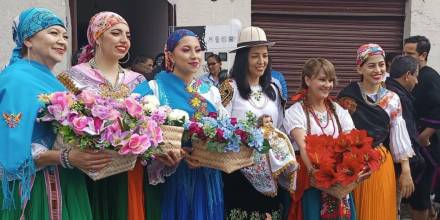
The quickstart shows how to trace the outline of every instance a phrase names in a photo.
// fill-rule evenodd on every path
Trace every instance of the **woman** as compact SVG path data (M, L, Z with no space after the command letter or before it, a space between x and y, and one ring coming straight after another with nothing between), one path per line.
M215 54L210 54L207 58L207 64L209 71L209 73L208 73L202 77L203 80L217 87L219 87L227 77L227 71L221 69L222 65L221 59L220 59L219 55Z
M9 65L0 74L0 111L3 117L0 126L0 135L2 139L2 146L0 150L0 174L2 181L0 196L0 202L5 209L0 209L0 219L4 220L29 219L80 219L91 220L92 218L84 175L78 170L61 168L57 165L66 164L79 168L100 170L112 160L110 155L79 151L75 149L67 150L56 150L52 149L55 137L50 123L36 123L37 113L42 106L37 97L41 94L46 94L65 90L62 84L57 81L52 71L54 66L62 60L67 48L67 34L64 22L51 11L41 8L31 8L24 11L16 18L13 26L14 40L16 44ZM61 155L68 155L64 159Z
M353 122L348 112L336 103L331 101L328 97L333 88L336 78L334 66L330 61L322 58L313 58L306 61L303 69L302 80L302 91L293 97L295 103L286 111L286 115L283 124L285 129L295 141L295 145L299 149L300 155L300 168L298 186L293 198L289 219L296 219L300 220L305 219L309 220L330 219L356 219L352 195L349 195L341 200L335 198L317 189L310 186L310 176L313 176L314 169L307 154L305 139L306 135L329 135L334 137L338 137L340 133L349 131L354 128ZM331 206L336 207L333 209L326 209Z
M239 46L235 51L236 55L233 67L231 72L232 76L231 80L225 81L221 87L222 100L223 104L231 116L239 119L245 119L247 113L251 111L258 117L264 114L268 115L274 120L273 124L275 128L280 128L282 124L284 108L281 101L280 91L271 81L271 64L269 60L268 46L275 44L267 41L265 33L261 28L255 27L249 27L244 29L240 33L240 41ZM224 174L224 188L226 213L229 214L232 210L237 211L256 212L261 215L283 211L280 196L275 197L265 196L254 188L252 184L257 185L258 182L266 183L263 178L250 170L243 169L230 174ZM245 174L249 180L246 179Z
M79 60L80 64L73 67L68 71L68 75L78 89L92 90L104 96L110 97L118 99L126 97L136 89L136 92L144 94L148 93L149 88L145 79L141 74L122 68L119 64L120 60L128 54L131 45L130 38L130 30L128 25L124 18L117 14L112 12L99 12L91 18L87 32L87 36L89 44L84 48ZM123 219L138 220L145 219L143 180L143 168L138 162L132 171L116 175L97 181L93 181L89 179L88 184L89 193L92 209L94 219Z
M172 153L167 155L158 157L161 163L167 165L161 169L156 168L150 177L150 182L156 184L163 181L161 205L162 206L161 219L166 220L223 220L223 202L222 181L220 171L208 168L197 168L197 161L190 157L189 149L185 160L184 162L180 162L181 157ZM219 112L221 116L226 113L222 108L220 96L218 89L200 80L195 79L196 74L200 67L201 59L201 48L200 43L196 35L188 30L182 29L176 31L170 35L167 41L165 51L166 59L165 59L167 71L163 71L158 74L155 79L149 82L151 88L160 101L161 105L168 105L174 109L180 109L189 113L190 117L197 118L208 115L208 112ZM183 146L190 146L190 143L183 143ZM166 175L168 177L165 182Z
M405 122L402 116L402 109L398 95L382 87L383 78L385 74L386 67L384 58L386 54L378 44L365 44L358 49L356 63L358 72L362 77L360 82L354 82L350 84L341 91L339 95L340 102L343 107L348 108L357 129L362 129L368 131L368 135L374 139L373 144L383 151L384 161L380 169L372 174L371 177L360 184L354 191L354 196L357 215L358 219L366 220L385 219L397 219L396 182L393 161L400 164L402 172L399 178L399 190L403 197L408 197L413 192L414 188L408 160L415 154L411 146L411 142L407 131Z

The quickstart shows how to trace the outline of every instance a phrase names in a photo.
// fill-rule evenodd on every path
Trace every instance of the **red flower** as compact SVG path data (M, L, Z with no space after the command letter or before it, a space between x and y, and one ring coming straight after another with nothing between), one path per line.
M362 149L369 148L369 150L372 146L373 138L369 137L368 136L367 132L364 130L358 130L354 129L349 133L348 138L349 141L352 146L357 148L358 149Z
M342 163L337 166L337 171L338 181L341 185L346 186L353 182L357 180L359 174L362 170L363 168L363 164L361 160L360 162L356 156L356 155L349 153L344 154L344 155Z
M336 174L332 168L328 167L321 167L321 168L317 170L314 174L315 182L317 187L320 188L326 189L331 187L332 186L337 183L337 178Z
M293 102L297 102L303 100L307 93L307 89L303 89L305 90L302 90L291 97L291 99Z
M340 134L338 138L334 141L334 151L340 153L341 153L352 150L351 149L351 147L348 135L343 133L344 134Z
M367 165L368 168L372 171L376 171L380 168L382 157L382 155L380 151L376 149L370 149L364 156L364 161Z
M221 142L226 142L226 141L223 135L224 135L224 131L222 129L218 128L216 130L216 138L215 138L217 142L223 143Z
M196 123L191 123L188 129L189 131L190 136L193 136L194 134L200 139L205 140L207 138L203 131L202 127L201 127Z
M230 121L233 126L234 126L238 123L237 118L230 118Z
M334 164L333 151L329 150L328 144L332 142L332 137L324 135L308 135L305 140L306 142L306 150L309 158L316 168L318 168L324 165Z
M234 131L235 134L239 136L240 136L241 140L243 143L247 143L248 135L245 131L238 129Z
M218 115L218 113L216 112L210 112L209 111L208 116L212 118L217 119Z

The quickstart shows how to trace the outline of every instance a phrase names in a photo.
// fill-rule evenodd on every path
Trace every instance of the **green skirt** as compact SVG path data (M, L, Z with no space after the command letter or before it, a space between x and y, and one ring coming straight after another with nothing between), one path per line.
M59 170L60 174L60 182L62 194L62 220L93 220L89 202L89 201L84 174L77 170L72 170L60 168ZM25 220L37 220L48 219L50 218L49 214L48 197L47 199L45 180L43 172L39 171L35 177L30 199L27 204L24 214ZM18 191L19 187L17 182L14 186L14 200L16 209L10 210L0 210L0 220L16 220L20 219L22 213ZM0 207L2 206L3 198L2 192L0 189Z

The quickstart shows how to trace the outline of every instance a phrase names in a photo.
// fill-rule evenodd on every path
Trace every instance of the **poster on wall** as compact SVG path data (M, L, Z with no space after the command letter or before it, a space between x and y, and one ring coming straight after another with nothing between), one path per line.
M229 50L235 48L237 44L238 33L237 29L230 25L209 25L211 26L206 26L204 40L206 47L208 51L221 50Z

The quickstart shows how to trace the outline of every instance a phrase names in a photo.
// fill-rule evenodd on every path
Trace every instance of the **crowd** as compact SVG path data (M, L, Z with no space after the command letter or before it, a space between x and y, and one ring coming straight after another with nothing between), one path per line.
M347 85L335 99L328 97L338 80L334 65L325 58L310 58L303 66L301 90L292 97L293 105L286 107L288 89L283 75L271 68L270 49L275 43L268 40L263 29L256 27L246 27L240 32L233 66L229 73L222 69L222 62L218 55L213 54L206 58L209 72L199 78L198 74L202 60L202 49L197 35L184 28L170 34L163 53L154 58L138 57L130 69L121 68L120 63L125 60L131 45L129 24L118 14L111 12L99 12L91 18L87 32L88 45L83 48L76 65L65 72L77 88L95 92L110 98L124 98L133 93L155 95L161 104L186 111L191 117L216 112L220 115L241 119L250 111L258 117L263 116L276 128L289 136L295 153L296 184L291 191L281 188L272 196L261 193L269 184L268 176L256 169L246 168L227 174L215 169L201 167L191 153L191 143L184 143L180 154L172 151L158 155L146 167L138 161L133 170L93 182L79 170L100 170L112 162L112 155L101 151L53 148L56 135L50 123L36 122L37 114L41 106L38 98L40 94L70 90L69 86L61 83L53 72L54 66L62 60L67 50L68 36L64 22L50 11L42 8L31 8L22 12L13 22L13 37L15 46L8 66L0 73L0 110L2 117L0 124L0 176L2 181L0 195L0 220L28 219L101 220L142 219L186 220L243 219L358 219L363 220L398 219L401 200L409 203L413 220L436 219L430 195L437 192L434 183L438 160L440 117L440 75L427 64L431 44L425 36L413 36L405 39L402 54L389 58L377 43L360 45L353 60L360 79ZM373 141L373 147L381 152L382 160L378 171L363 170L355 174L358 184L354 191L340 200L311 185L317 169L307 154L306 137L310 135L327 135L335 138L356 128L366 130ZM267 161L264 155L256 153L257 164Z

